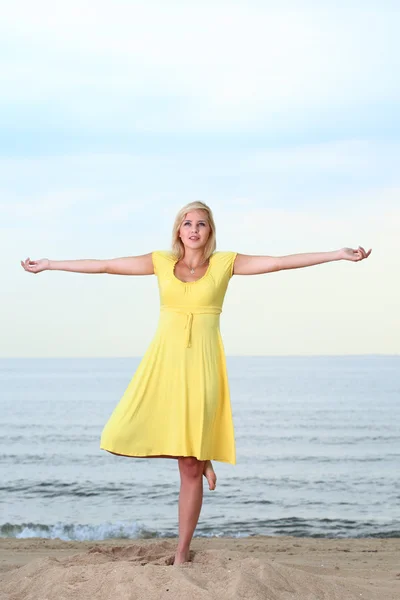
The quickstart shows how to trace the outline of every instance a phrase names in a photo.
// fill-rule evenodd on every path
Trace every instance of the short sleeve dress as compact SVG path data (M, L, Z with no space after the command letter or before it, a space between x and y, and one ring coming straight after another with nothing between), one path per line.
M135 457L166 456L193 456L200 460L212 460L236 464L235 440L225 355L220 329L220 315L237 252L214 252L210 258L207 270L203 277L193 282L183 282L176 277L174 271L177 260L170 251L154 251L152 255L154 270L157 277L160 297L160 317L155 335L123 395L103 429L100 448L115 454Z

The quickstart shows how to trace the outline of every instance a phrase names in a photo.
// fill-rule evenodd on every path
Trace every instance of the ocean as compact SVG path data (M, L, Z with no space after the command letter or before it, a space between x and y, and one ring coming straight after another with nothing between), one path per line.
M218 480L216 491L209 491L205 479L203 506L195 536L219 536L286 535L313 537L400 537L400 356L367 356L274 357L226 357L236 437L237 465L214 462ZM140 358L88 358L20 359L0 359L0 537L41 537L68 540L100 540L111 538L169 537L177 535L179 482L177 461L172 459L139 459L115 456L99 449L100 434L104 425L128 384L139 362Z

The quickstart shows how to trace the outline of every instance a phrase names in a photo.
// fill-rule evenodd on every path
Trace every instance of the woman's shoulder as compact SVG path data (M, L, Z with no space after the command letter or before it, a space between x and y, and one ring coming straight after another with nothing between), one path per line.
M238 252L232 251L217 251L213 253L212 258L213 262L219 269L225 273L230 277L233 275L233 269L234 263Z
M238 252L230 251L215 251L212 256L215 257L217 257L217 259L223 260L231 258L234 256L236 257L237 253Z
M176 260L172 252L165 250L157 250L152 252L152 259L154 271L155 275L156 274L163 271L163 268L167 268L170 264L174 264Z
M172 251L166 250L156 250L151 253L154 257L163 259L168 260L174 262L176 259Z

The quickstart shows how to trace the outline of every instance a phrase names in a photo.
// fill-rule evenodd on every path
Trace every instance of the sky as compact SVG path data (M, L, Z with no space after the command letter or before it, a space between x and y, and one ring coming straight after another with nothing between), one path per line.
M373 254L360 263L343 261L255 276L233 276L220 320L226 355L311 355L400 354L399 232L400 228L400 77L400 4L393 1L230 0L176 1L70 0L57 2L16 0L3 6L0 27L0 248L2 259L0 330L0 357L143 356L158 324L159 300L156 278L58 272L26 273L19 262L27 257L57 260L130 256L170 248L172 225L179 208L198 199L212 207L217 227L217 249L275 256L362 246Z

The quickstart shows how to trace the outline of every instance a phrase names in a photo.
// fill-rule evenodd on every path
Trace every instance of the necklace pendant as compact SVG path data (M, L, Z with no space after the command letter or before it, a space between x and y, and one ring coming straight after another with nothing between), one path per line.
M190 269L191 274L195 274L193 273L195 272L193 268Z

